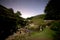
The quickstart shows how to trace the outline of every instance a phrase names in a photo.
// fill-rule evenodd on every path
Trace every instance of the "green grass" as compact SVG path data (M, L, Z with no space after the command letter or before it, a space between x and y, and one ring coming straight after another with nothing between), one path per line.
M31 37L35 38L35 37L39 38L37 37L44 38L53 38L53 37L55 34L55 32L48 28L46 28L41 32L36 32L32 33Z

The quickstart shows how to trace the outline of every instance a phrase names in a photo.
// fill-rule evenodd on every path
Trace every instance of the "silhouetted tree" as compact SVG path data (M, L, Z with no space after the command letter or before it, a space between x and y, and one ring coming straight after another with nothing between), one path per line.
M9 35L13 34L13 31L14 33L17 29L16 24L17 21L15 20L17 20L14 15L13 8L12 10L8 9L5 7L1 5L0 6L0 40L5 40L5 37L6 39Z
M21 14L18 10L15 14L17 21L17 25L20 25L21 27L25 27L26 23L24 20L25 20L25 19L21 17L20 18Z
M9 8L9 10L11 13L15 13L14 12L12 8Z
M23 26L21 25L25 25L24 22L24 18L21 17L20 18L21 14L18 10L17 13L14 13L13 9L11 8L9 9L1 5L0 6L0 40L5 40L7 37L15 32L16 32L17 28L17 25L21 24L19 25Z
M13 34L13 33L17 31L18 27L16 26L20 25L21 27L25 27L26 26L26 22L28 21L24 21L25 19L21 17L21 14L18 10L15 14L12 8L9 9L1 5L0 6L0 40L5 40L8 36Z
M50 20L60 20L60 8L59 4L60 6L60 1L58 0L50 0L45 9L46 16L45 19Z
M55 21L51 23L51 29L55 31L56 33L55 39L53 40L60 40L60 20L59 22L60 18L60 5L59 7L60 3L60 0L50 0L45 9L46 16L45 17L46 20L55 20Z

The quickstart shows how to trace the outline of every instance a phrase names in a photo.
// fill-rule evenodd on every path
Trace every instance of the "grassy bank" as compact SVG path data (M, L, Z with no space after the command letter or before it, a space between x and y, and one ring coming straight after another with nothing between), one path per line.
M41 32L36 32L32 33L31 37L34 38L53 38L55 34L55 32L48 28L46 28Z

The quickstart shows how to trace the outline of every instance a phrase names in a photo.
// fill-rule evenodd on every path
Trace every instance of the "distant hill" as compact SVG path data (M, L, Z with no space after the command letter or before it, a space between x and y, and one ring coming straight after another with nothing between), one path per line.
M42 15L38 15L28 18L27 19L31 20L34 24L38 24L39 25L44 24L44 20L45 14L40 14Z

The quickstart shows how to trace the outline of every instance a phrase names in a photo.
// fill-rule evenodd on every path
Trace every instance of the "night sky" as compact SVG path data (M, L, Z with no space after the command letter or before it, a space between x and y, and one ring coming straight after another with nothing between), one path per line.
M14 10L14 12L19 11L21 12L23 18L24 17L25 18L37 15L45 13L44 12L45 6L46 6L49 0L0 0L0 4L8 8L13 8Z

